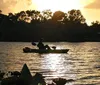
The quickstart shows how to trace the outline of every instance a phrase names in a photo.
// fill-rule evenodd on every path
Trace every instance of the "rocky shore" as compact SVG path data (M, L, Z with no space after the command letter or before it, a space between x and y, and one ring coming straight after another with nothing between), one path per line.
M52 82L50 83L46 83L45 78L41 73L36 73L34 74L36 75L32 76L30 71L28 67L27 68L27 64L24 64L22 69L21 72L15 71L13 72L9 71L8 73L0 72L0 85L64 85L69 82L73 82L75 80L71 79L68 80L61 78L52 79ZM5 76L6 74L6 78Z

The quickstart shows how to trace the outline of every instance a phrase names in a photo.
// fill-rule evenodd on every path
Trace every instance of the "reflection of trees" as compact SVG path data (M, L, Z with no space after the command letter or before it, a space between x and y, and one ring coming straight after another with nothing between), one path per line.
M28 41L37 40L42 37L44 37L45 40L50 41L75 41L92 40L100 40L99 38L100 34L100 23L98 21L94 22L92 22L91 26L87 26L85 19L81 13L81 12L82 11L73 9L74 10L71 10L67 13L65 13L61 11L57 11L53 13L52 14L51 10L45 10L41 12L36 10L32 10L22 11L18 13L12 14L14 13L10 13L7 15L2 14L2 11L0 11L0 25L3 25L1 26L0 27L0 34L2 34L2 39L0 40L13 40Z

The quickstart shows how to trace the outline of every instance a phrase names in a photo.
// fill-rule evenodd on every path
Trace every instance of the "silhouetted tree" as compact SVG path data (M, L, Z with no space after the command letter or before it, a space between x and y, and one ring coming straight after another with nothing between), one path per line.
M54 22L62 20L65 15L65 13L61 11L56 11L53 15L52 19Z
M98 21L93 21L92 23L91 21L91 26L96 26L100 25L100 22Z
M33 14L31 10L27 10L26 12L29 17L31 17Z
M16 41L36 41L40 39L42 37L47 41L76 41L91 40L96 40L100 41L100 22L96 21L97 22L92 22L91 26L88 26L83 15L82 14L80 10L76 10L74 9L72 10L71 10L67 13L65 13L61 11L57 11L53 13L52 14L51 10L45 10L41 12L36 10L32 10L22 11L14 14L12 13L7 14L9 15L5 15L1 13L0 14L0 34L2 35L1 40Z
M42 21L46 21L52 18L52 14L51 10L46 10L42 11L42 17L43 15L42 20Z
M70 21L74 21L76 23L82 23L82 24L86 23L85 20L85 19L81 13L81 11L80 10L76 10L74 9L68 12L68 18Z
M95 33L97 34L100 33L100 22L98 21L94 21L96 22L92 22L90 28L91 26L91 30Z

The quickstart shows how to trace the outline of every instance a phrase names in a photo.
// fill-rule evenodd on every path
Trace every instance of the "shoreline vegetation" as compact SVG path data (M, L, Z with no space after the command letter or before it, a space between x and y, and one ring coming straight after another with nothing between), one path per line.
M22 69L21 72L16 71L12 72L9 71L7 74L6 73L3 72L0 72L0 85L65 85L67 83L75 81L75 80L71 79L65 80L67 79L59 78L52 79L52 82L50 83L46 83L45 78L41 73L36 73L34 74L36 75L32 76L29 69L26 64L24 64ZM5 73L6 75L6 77L4 77L5 75Z
M28 42L32 41L37 42L40 38L44 38L44 42L86 42L84 41L100 42L100 22L98 21L92 21L90 27L86 22L86 20L82 14L80 10L72 9L66 13L61 11L51 12L51 10L45 10L41 12L36 10L32 10L22 11L18 13L8 13L8 15L2 14L2 11L0 11L0 41L18 42Z

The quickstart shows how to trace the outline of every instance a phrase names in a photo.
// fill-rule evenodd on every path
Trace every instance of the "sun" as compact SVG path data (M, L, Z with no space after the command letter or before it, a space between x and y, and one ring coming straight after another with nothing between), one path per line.
M81 9L82 7L81 3L80 5L80 0L32 0L32 4L33 2L36 6L36 9L42 11L48 9L50 9L52 11L58 11L58 10L66 12L69 10L74 9Z

